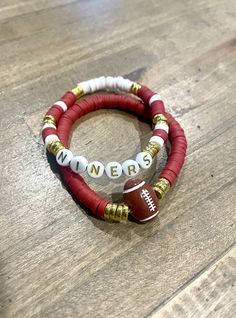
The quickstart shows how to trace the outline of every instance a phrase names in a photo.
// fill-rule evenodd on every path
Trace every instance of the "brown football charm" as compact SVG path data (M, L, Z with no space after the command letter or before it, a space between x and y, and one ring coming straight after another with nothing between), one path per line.
M137 221L142 222L146 222L152 220L159 212L159 208L158 199L154 191L151 186L144 181L140 179L130 179L125 183L123 192L124 196L124 200L131 210L131 214Z

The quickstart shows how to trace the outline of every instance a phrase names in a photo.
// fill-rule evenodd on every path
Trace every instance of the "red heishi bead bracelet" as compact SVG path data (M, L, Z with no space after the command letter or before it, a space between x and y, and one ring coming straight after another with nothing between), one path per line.
M113 204L90 189L82 177L78 174L73 173L69 167L61 167L61 172L65 182L68 186L75 197L95 215L100 218L118 220L127 219L129 212L136 220L145 222L154 217L152 216L159 212L158 206L158 202L156 194L161 198L166 184L163 179L167 180L172 187L183 164L185 156L187 143L183 130L174 118L170 115L166 113L165 115L168 119L170 129L169 134L169 138L171 145L171 151L166 165L160 175L156 185L153 186L153 190L145 181L139 180L129 180L125 185L124 196L125 202L128 206L128 210L125 204ZM111 95L100 95L92 96L78 102L67 110L68 111L61 116L58 122L58 126L55 132L63 144L67 146L72 125L80 117L92 111L103 108L116 108L137 114L138 116L150 118L150 114L144 104L125 96ZM141 197L141 204L139 201Z

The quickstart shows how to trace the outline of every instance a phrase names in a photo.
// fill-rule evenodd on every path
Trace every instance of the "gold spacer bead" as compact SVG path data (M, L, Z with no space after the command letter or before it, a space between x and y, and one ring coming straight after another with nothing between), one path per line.
M117 221L127 220L128 218L129 213L129 209L127 205L114 203L110 203L105 207L104 218L107 219Z
M122 217L123 209L122 205L120 204L118 204L116 211L115 219L116 221L120 221Z
M160 151L161 147L159 144L151 141L149 141L148 145L146 146L147 147L142 150L145 152L147 152L153 157Z
M129 207L128 206L124 204L123 206L122 204L122 213L121 220L126 220L124 221L128 220L129 215L130 211Z
M158 122L163 122L167 123L168 121L166 117L162 114L157 114L152 118L154 119L152 119L154 124L157 124L157 122L160 123Z
M52 154L56 156L56 155L60 150L65 149L65 146L59 141L53 141L47 146L47 150L52 153Z
M130 90L131 93L137 95L137 91L141 88L141 84L137 83L138 82L133 82L133 83Z
M109 219L110 211L112 204L110 203L108 203L105 208L104 217L105 219Z
M166 194L169 190L171 186L169 181L168 180L164 178L159 178L161 179L158 179L157 183L153 185L153 189L155 192L158 198L158 199L162 199Z
M106 207L107 211L106 216L107 214L107 219L108 219L112 220L117 221L117 209L118 205L115 203L110 203L112 204L108 204ZM105 217L105 214L104 215Z
M109 212L111 204L112 203L108 203L105 208L104 214L104 218L107 219L109 219Z
M54 117L50 115L46 115L43 120L43 123L46 124L47 123L52 124L56 126L56 121Z
M78 85L70 91L78 98L82 97L84 94L84 92L81 86L78 84Z
M109 210L109 219L114 220L115 220L116 215L117 205L116 203L112 203Z

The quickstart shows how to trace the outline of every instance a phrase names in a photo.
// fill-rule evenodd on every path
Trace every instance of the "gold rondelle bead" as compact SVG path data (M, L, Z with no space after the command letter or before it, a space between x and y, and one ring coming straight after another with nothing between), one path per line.
M79 98L84 95L84 92L81 86L79 85L78 85L70 91L77 97L78 98Z
M155 192L158 198L161 199L164 197L169 190L171 186L169 181L167 179L163 178L159 178L156 184L153 185L153 189Z
M166 117L162 114L156 114L153 118L153 123L156 124L160 122L164 122L167 123L168 121Z
M112 220L117 221L127 220L128 218L129 213L129 209L127 205L114 203L109 203L105 208L104 218L108 220Z
M48 144L47 149L50 152L54 155L56 156L56 155L60 150L65 149L65 146L59 141L52 141L52 142Z
M129 216L130 211L128 206L124 204L123 206L122 204L122 211L121 220L127 221Z
M160 151L161 147L159 144L151 141L149 141L148 145L146 146L147 147L142 150L145 152L147 152L153 157Z
M115 203L109 203L105 208L104 218L109 219L110 219L114 220L115 214L117 208L117 204Z
M109 212L110 214L109 210L110 212L111 203L108 203L105 208L104 217L105 219L109 219Z
M113 203L109 204L106 207L107 212L105 213L107 217L107 219L112 220L114 220L115 216L115 213L117 208L117 204Z
M138 90L141 88L141 84L137 83L138 82L133 82L133 83L130 90L131 93L137 95Z
M56 122L55 118L51 115L46 115L43 120L43 123L46 124L46 123L55 125L56 127Z
M115 219L116 221L120 221L122 216L123 209L121 205L117 205L116 214L115 215Z
M113 203L110 210L109 218L113 220L116 220L116 216L117 204L115 203Z

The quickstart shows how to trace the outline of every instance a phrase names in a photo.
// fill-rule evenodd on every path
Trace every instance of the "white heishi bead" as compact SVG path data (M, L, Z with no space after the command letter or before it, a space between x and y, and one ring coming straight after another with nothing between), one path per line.
M111 77L111 82L112 82L111 86L112 84L111 88L114 89L116 88L116 84L117 82L116 77Z
M148 169L152 164L152 156L147 152L141 152L137 154L136 159L136 160L141 167L141 168L146 169Z
M89 80L88 83L90 87L90 92L92 93L97 91L98 90L97 87L96 83L96 79L91 79L93 80Z
M56 160L59 165L64 166L68 166L70 162L73 157L73 153L68 149L63 149L59 151L56 156Z
M99 88L101 90L102 90L106 88L106 80L105 76L103 76L99 78L99 83L100 81Z
M90 86L88 82L89 81L85 81L80 83L79 84L82 89L83 89L85 95L86 94L90 93Z
M109 76L106 78L107 87L108 89L111 88L109 89L114 89L116 85L116 81L113 77Z
M129 177L133 177L137 175L138 174L140 169L138 163L134 160L129 159L129 160L124 161L122 165L122 168L125 175Z
M168 133L169 132L169 128L168 124L160 123L158 124L156 124L154 128L154 130L159 129L161 129L167 132Z
M104 166L101 162L97 161L92 161L94 162L90 162L87 167L87 172L90 177L94 178L98 178L102 176L104 172Z
M52 128L56 129L56 126L53 124L49 123L45 123L42 128L42 130L46 129L47 128Z
M47 145L53 141L60 141L57 135L52 134L50 135L49 135L46 137L44 142L46 147L49 146Z
M151 106L151 104L155 101L162 101L162 99L160 95L156 94L154 94L149 100L149 106Z
M71 159L70 164L71 170L76 173L81 173L86 171L88 164L88 162L86 158L82 156L75 156Z
M101 90L102 86L101 84L100 77L95 79L94 80L96 84L96 89L97 91Z
M124 78L120 76L118 76L117 79L117 88L121 90L124 90L123 86Z
M133 82L128 79L124 79L123 86L124 84L123 89L125 91L130 92L130 90L133 84Z
M105 169L107 176L111 179L115 179L119 178L122 174L122 165L121 167L120 163L116 162L112 161L114 162L109 162L106 167Z
M106 87L107 89L111 88L113 83L113 79L109 76L107 77L106 78Z
M118 76L117 79L117 88L123 91L129 92L133 83L133 82L120 76Z
M62 108L65 113L67 110L67 105L62 101L58 101L55 103L53 104L56 105Z
M113 88L116 89L118 88L118 77L114 77L113 80Z
M162 147L164 143L164 139L159 136L153 136L150 138L150 142L154 142L157 143Z

